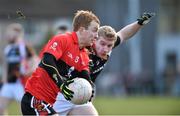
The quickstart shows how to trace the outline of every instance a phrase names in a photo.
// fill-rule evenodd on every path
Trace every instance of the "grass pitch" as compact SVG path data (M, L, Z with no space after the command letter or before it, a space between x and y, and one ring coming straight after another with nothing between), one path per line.
M179 114L180 116L180 96L179 98L175 97L96 97L95 101L94 99L94 104L98 111L100 115L177 115ZM8 107L8 111L10 115L18 115L20 114L20 110L19 107L16 102L14 102Z
M99 113L99 114L104 115L176 115L180 114L180 98L164 97L127 97L121 98L103 97L97 97L94 103Z

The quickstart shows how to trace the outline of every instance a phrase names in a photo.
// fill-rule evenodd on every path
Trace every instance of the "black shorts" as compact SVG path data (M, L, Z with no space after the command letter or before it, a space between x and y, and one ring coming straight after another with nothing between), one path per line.
M53 109L51 105L47 103L42 100L40 100L31 95L30 93L26 92L23 97L21 103L21 110L23 115L51 115L56 114L55 110Z

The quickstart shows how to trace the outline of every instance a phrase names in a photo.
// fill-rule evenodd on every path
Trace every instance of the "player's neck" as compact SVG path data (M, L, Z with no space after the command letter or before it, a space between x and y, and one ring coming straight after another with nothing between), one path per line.
M86 47L83 41L83 39L81 35L80 36L79 32L76 32L78 39L79 50L80 49L82 49Z

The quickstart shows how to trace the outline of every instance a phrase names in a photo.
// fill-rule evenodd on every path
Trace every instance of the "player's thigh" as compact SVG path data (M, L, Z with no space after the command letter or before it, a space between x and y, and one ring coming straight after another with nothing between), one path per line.
M53 105L53 107L58 114L61 115L66 116L68 113L75 105L73 104L69 101L64 98L63 94L59 92L57 96L56 101Z
M70 111L68 114L69 115L86 115L97 116L98 114L98 113L93 104L91 102L90 104L84 105L79 105L76 107L75 107L71 110Z
M21 103L21 110L23 115L52 115L57 114L50 104L47 103L42 100L38 99L37 98L33 96L29 93L26 92L23 97Z

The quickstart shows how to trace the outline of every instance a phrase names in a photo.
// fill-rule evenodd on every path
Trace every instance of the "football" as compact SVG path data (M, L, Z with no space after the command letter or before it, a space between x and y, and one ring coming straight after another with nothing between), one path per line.
M69 86L68 86L70 89L71 90L74 92L73 99L72 97L71 101L73 104L77 104L78 105L83 104L88 102L92 94L92 87L90 83L85 79L81 78L75 78L73 83L69 84Z

